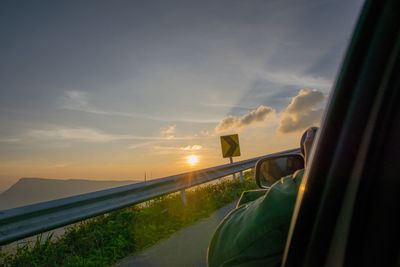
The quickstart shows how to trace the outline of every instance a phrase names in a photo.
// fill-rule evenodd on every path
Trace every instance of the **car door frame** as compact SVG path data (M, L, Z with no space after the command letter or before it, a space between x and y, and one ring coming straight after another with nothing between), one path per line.
M396 250L387 248L400 246L392 240L386 244L376 243L391 233L400 234L399 230L390 228L400 222L392 217L394 206L393 200L399 200L397 188L400 188L400 179L390 179L393 168L400 165L398 160L391 160L395 152L384 146L388 138L393 139L393 148L399 144L395 137L399 135L395 121L397 117L391 118L391 114L397 114L399 109L395 102L399 97L399 63L400 1L392 0L385 1L375 0L367 0L361 13L350 44L332 93L311 157L311 163L305 174L295 207L282 266L362 266L372 266L378 258L390 264L398 261ZM375 182L392 185L382 187L380 191L374 187L372 181L374 175L380 174L376 164L385 157L390 161L389 172ZM380 222L386 222L387 229L376 229ZM371 242L370 247L361 244L362 240ZM366 198L370 192L375 192L370 199ZM370 214L381 214L379 219ZM381 203L373 208L375 201ZM385 148L387 154L381 155ZM381 207L388 207L387 212ZM370 207L377 210L369 210Z

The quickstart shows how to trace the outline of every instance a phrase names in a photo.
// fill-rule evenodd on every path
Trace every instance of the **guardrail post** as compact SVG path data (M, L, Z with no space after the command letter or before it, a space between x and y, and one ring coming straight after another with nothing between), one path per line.
M243 183L243 171L240 171L240 183Z
M180 192L181 198L185 206L187 203L186 193L185 190L181 190Z
M234 181L236 181L236 173L233 173L232 176ZM231 156L230 159L230 163L233 164L233 160Z

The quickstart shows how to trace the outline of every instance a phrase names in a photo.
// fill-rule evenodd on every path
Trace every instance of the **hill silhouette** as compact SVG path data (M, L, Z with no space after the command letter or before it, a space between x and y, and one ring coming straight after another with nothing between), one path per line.
M71 179L67 180L40 178L21 178L18 182L13 185L7 190L0 194L0 210L8 209L42 202L77 195L111 188L130 184L140 182L132 180L124 181L109 181L87 180L77 180Z

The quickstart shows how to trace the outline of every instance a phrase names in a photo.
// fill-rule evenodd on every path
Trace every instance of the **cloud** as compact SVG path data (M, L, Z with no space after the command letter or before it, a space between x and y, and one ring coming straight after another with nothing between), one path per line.
M197 151L202 149L203 147L200 145L195 145L190 145L183 147L171 146L153 145L152 148L152 149L156 150L181 151ZM158 143L160 142L154 141L149 141L151 142L146 142L134 144L133 144L127 147L130 149L135 149L140 147L147 146L152 144Z
M161 131L162 135L163 135L168 139L173 139L174 137L173 133L174 134L176 129L176 125L171 125L165 128L162 128Z
M86 128L63 128L65 129L43 130L33 130L29 132L29 136L44 139L51 139L72 140L92 142L108 142L118 140L128 139L132 139L132 137L128 135L116 135L104 133L100 131L92 129Z
M83 142L109 142L123 140L167 140L167 138L163 137L138 136L131 135L113 134L105 133L101 131L95 129L87 128L56 128L58 129L44 130L32 130L27 133L27 136L33 138L49 140L49 139L58 140L85 141Z
M175 154L175 155L179 154L186 153L189 151L198 151L203 149L204 148L200 145L189 145L184 147L174 146L157 145L153 145L151 148L153 149L152 153L162 155L166 155Z
M179 148L174 146L165 146L159 145L155 145L151 147L156 150L179 150Z
M200 145L193 145L191 146L189 145L185 147L181 147L181 150L187 151L191 151L200 150L202 149L202 146Z
M128 146L128 149L135 149L141 147L147 146L154 143L154 141L150 142L147 142L132 144Z
M241 117L241 118L230 115L224 119L219 123L215 129L216 132L222 132L237 129L243 128L254 124L258 124L263 123L266 119L268 115L272 115L275 114L275 110L273 108L266 106L261 105L257 109L253 110L250 112Z
M61 109L72 110L90 113L108 115L113 115L109 113L109 112L101 110L90 104L88 98L88 93L83 91L73 90L71 91L65 91L61 97L59 99L59 108Z
M213 131L212 131L202 130L204 131L199 131L201 132L197 135L195 136L208 137L213 137L217 134Z
M278 131L282 133L287 133L305 129L313 125L319 124L321 117L323 113L323 109L317 106L322 103L324 97L323 93L315 89L312 90L308 89L301 89L298 95L293 98L291 102L286 109L282 114L282 118L279 126Z
M60 108L77 110L86 109L89 107L88 100L88 96L86 92L80 91L65 91L63 95L61 96L59 101L60 103Z
M245 106L229 104L217 103L200 103L201 105L209 107L226 108L232 108L246 110L252 110L253 108Z
M260 76L265 79L278 85L291 85L315 87L320 88L329 89L332 84L332 80L322 77L317 77L310 75L304 75L303 73L283 72L275 72L269 71Z
M167 135L172 134L174 133L176 129L176 125L171 125L169 126L161 129L162 134Z
M102 115L116 116L125 117L145 119L156 121L169 122L185 122L190 123L209 124L219 122L215 119L188 118L175 118L169 117L167 118L159 117L147 114L132 112L125 112L119 111L105 110L94 105L90 103L88 93L83 91L73 90L71 91L65 91L62 96L59 97L58 102L58 108L63 109L83 112Z

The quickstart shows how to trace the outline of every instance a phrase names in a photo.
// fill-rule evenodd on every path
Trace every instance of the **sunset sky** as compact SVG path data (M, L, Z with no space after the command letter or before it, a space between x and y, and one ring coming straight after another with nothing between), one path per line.
M22 177L111 180L142 180L145 172L155 178L227 163L221 154L219 135L239 133L242 156L235 161L297 147L301 133L307 126L318 125L362 4L360 0L336 1L306 0L252 1L203 1L1 1L0 9L0 191L5 190Z

